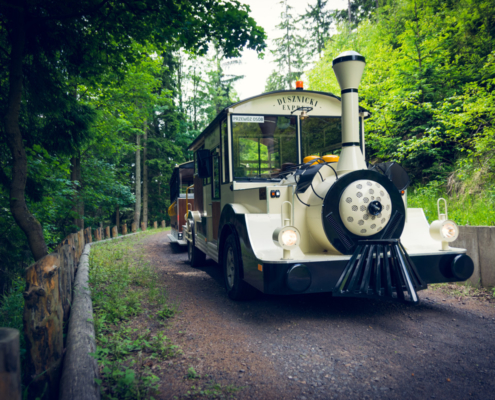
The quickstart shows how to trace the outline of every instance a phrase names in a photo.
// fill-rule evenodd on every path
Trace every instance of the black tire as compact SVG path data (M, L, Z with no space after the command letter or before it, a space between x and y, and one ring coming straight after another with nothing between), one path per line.
M247 283L242 280L242 259L240 249L235 236L231 233L226 240L224 247L222 258L222 263L224 278L224 282L227 293L230 299L237 301L251 300L256 296L257 290Z
M194 245L194 229L193 231L193 241L188 241L188 258L190 265L194 268L198 268L204 265L205 261L206 255Z

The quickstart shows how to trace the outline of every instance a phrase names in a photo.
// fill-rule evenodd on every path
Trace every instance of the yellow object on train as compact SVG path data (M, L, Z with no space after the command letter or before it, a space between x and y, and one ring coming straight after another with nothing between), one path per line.
M318 159L320 159L318 161L312 164L311 165L311 166L316 164L317 162L322 163L322 160L327 163L331 163L338 162L339 160L339 156L335 155L325 155L321 157L314 155L309 155L311 156L306 156L303 161L303 163L307 163L313 160Z
M171 204L168 209L168 215L171 217L173 217L177 215L176 212L176 207L175 209L176 203L177 202L175 202Z

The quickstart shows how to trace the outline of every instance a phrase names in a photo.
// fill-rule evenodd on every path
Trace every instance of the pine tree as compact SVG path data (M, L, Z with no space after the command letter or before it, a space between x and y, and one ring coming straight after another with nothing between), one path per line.
M307 46L308 54L310 58L316 52L318 53L320 60L325 44L325 42L330 39L330 28L332 21L332 16L333 10L326 10L328 0L316 0L315 5L308 5L308 7L305 14L301 15L298 22L303 22L303 26L306 31L309 38Z
M299 30L296 25L296 21L291 14L292 7L288 4L288 0L284 0L280 2L284 9L280 16L282 20L276 27L284 33L281 37L274 39L276 49L271 51L275 57L275 61L284 78L285 83L284 88L292 89L292 82L298 79L308 64L305 52L307 41L298 32Z

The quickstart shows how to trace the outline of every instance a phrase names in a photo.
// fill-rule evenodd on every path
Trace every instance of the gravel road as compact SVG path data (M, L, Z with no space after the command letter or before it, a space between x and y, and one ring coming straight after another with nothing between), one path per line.
M144 243L149 258L159 271L171 302L175 304L179 312L165 329L169 337L183 349L183 355L170 360L161 366L160 398L169 399L193 396L198 386L204 388L213 382L222 386L228 398L228 384L238 389L231 396L241 399L495 399L495 305L473 299L448 297L439 290L420 291L421 304L417 306L360 299L333 298L328 294L282 297L259 295L254 301L239 303L229 300L225 294L220 267L209 259L201 269L192 269L187 262L187 254L172 247L164 232L147 238ZM192 367L201 378L186 379L187 370Z

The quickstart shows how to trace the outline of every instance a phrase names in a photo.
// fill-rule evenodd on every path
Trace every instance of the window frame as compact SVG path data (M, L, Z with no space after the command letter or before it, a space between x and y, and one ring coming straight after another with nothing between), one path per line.
M250 177L243 177L239 178L235 177L234 170L234 127L232 119L233 116L259 116L270 117L272 116L289 118L294 117L296 118L296 124L294 125L296 130L296 147L297 163L301 162L300 160L302 152L300 134L300 120L298 115L286 114L279 114L257 113L234 113L229 113L230 125L230 131L231 147L230 145L231 155L230 163L232 170L232 181L250 181ZM268 181L266 182L275 181L279 181L283 178L264 178L256 177L256 181L259 182Z
M218 146L211 151L211 165L212 169L211 184L211 198L214 202L221 199L221 187L222 171L221 166L222 168L221 157L221 146ZM219 178L217 183L218 185L218 197L215 197L215 186L216 182L215 175L215 171L214 164L216 158L218 160L218 164ZM217 152L216 149L220 149L220 152Z

